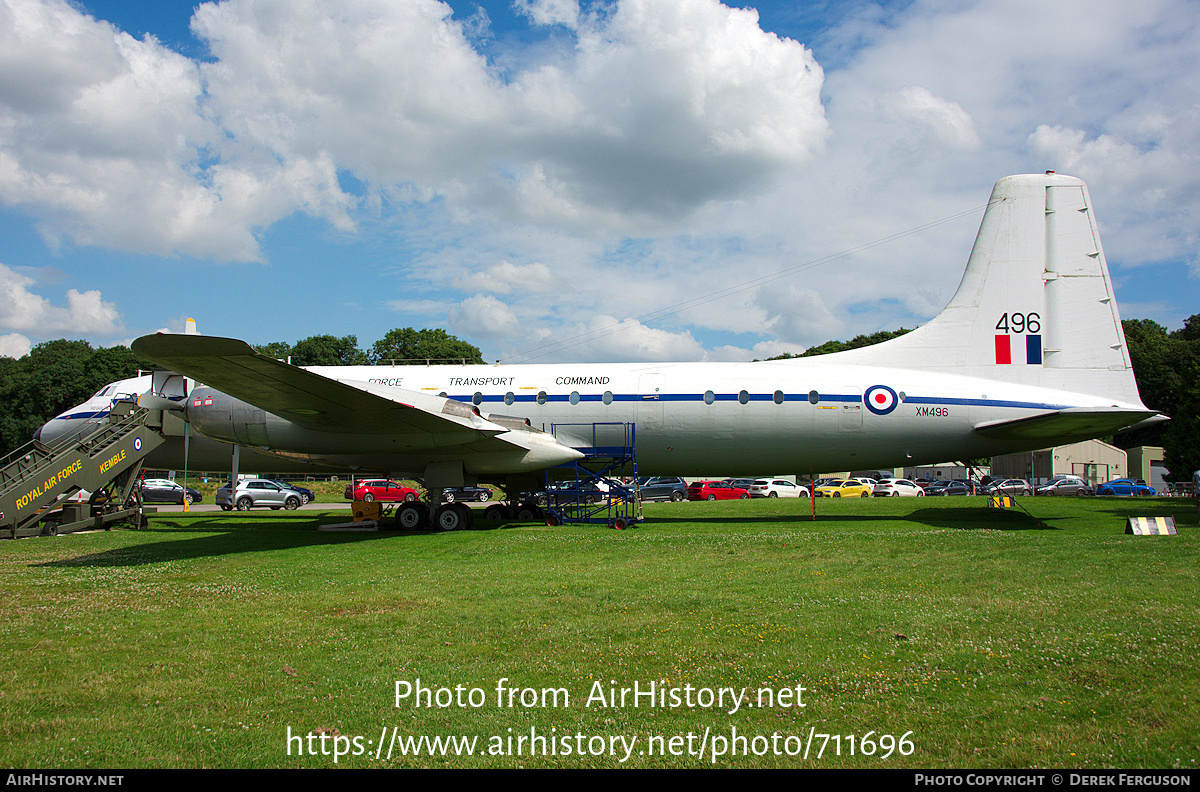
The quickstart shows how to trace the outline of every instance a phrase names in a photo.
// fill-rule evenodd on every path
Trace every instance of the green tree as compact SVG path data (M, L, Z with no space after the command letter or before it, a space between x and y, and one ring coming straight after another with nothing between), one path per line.
M415 329L410 327L393 329L373 345L370 356L373 363L389 360L405 361L427 360L433 363L457 364L462 362L480 364L484 363L480 349L451 335L441 329Z
M1172 420L1167 424L1162 444L1164 451L1164 462L1174 481L1188 481L1195 470L1200 470L1200 313L1186 320L1182 329L1172 332L1169 337L1172 342L1179 387L1173 410L1169 414Z
M910 332L910 329L900 328L895 331L880 331L870 334L859 335L848 341L841 341L831 340L820 345L814 346L801 353L786 353L767 359L771 360L777 360L816 356L849 350L876 344L898 337Z
M366 354L358 348L357 338L354 334L339 338L329 335L319 335L298 341L290 351L292 365L300 366L317 366L362 365L370 362Z
M52 417L86 400L108 383L134 377L139 369L151 370L151 364L138 358L126 347L94 349L85 341L60 339L39 344L26 356L18 360L5 359L0 362L0 446L5 454L29 441L38 428Z
M292 352L292 345L286 342L278 341L260 345L254 345L255 351L273 358L285 360Z

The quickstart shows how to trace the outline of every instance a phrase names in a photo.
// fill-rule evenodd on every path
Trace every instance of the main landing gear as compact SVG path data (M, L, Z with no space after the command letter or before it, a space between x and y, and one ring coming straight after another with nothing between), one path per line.
M478 527L489 527L476 524L476 516L473 510L459 502L444 503L437 505L416 501L399 504L395 510L394 525L395 530L409 531L426 530L446 531L469 530ZM489 522L511 519L521 522L540 522L545 518L541 508L532 503L506 504L496 503L483 510L482 519Z

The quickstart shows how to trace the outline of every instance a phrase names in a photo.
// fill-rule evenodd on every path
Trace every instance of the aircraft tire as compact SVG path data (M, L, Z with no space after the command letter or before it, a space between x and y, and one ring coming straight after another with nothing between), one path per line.
M484 514L484 518L488 520L497 520L508 519L511 515L510 509L501 504L493 504L485 509Z
M419 505L413 504L405 504L396 510L395 516L393 524L396 530L417 530L423 527L425 522L426 517L423 510Z
M466 529L466 515L463 514L460 507L456 504L445 504L437 509L434 519L434 526L436 530L443 531L454 531Z

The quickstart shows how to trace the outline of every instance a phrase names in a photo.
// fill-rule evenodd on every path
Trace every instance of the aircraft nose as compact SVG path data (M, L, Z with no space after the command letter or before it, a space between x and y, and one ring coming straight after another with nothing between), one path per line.
M53 445L69 434L80 433L86 429L87 423L86 419L69 419L58 417L46 422L33 435L34 439L46 445Z

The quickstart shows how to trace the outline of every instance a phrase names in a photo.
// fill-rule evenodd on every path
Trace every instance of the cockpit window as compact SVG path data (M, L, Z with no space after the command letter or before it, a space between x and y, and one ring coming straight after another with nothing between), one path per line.
M110 384L95 394L92 398L99 398L109 394L110 392L114 390L116 386L112 384Z

